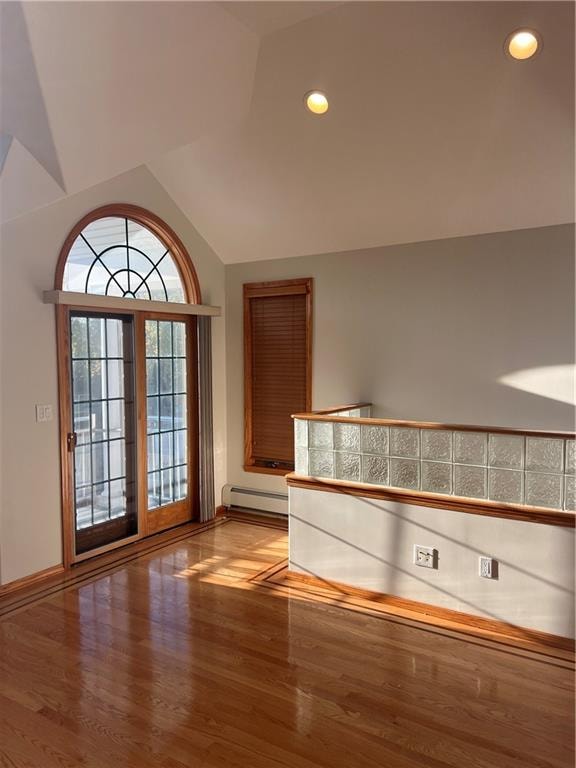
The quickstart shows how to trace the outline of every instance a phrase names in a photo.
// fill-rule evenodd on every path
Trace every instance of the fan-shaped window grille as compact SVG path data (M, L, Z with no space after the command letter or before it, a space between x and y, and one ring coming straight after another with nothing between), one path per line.
M169 249L154 233L141 224L128 218L114 216L97 219L88 224L76 238L69 252L64 270L63 289L67 291L158 301L184 303L186 299L183 283L175 260Z

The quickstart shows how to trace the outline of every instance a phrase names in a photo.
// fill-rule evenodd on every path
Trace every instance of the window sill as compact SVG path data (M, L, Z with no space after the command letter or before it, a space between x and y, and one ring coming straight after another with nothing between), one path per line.
M246 472L272 475L285 476L293 472L293 469L267 467L255 465L244 465L243 469Z

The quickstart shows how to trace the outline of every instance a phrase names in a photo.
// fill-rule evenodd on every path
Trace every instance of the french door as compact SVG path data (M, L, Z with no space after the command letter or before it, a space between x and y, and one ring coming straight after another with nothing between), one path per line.
M65 547L70 563L193 519L197 508L197 451L196 318L140 312L118 314L62 309L66 313L65 334L61 341L67 349L66 402L62 412L66 424L64 457L68 491L65 495Z

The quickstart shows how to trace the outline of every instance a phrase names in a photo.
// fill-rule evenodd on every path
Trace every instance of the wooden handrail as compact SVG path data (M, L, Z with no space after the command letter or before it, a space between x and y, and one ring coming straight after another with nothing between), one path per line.
M502 427L478 425L470 425L443 423L398 419L387 419L368 417L345 417L329 414L335 414L339 411L370 406L370 402L347 406L343 406L333 409L317 410L312 412L293 414L291 418L311 421L332 422L349 424L353 423L358 424L404 427L437 430L462 431L507 434L556 438L561 439L572 439L576 437L576 432L570 432Z
M362 402L346 405L342 405L330 408L323 409L319 409L312 411L308 414L300 415L302 414L293 415L292 418L303 418L307 416L335 414L341 412L366 407L371 407L373 403L367 402Z

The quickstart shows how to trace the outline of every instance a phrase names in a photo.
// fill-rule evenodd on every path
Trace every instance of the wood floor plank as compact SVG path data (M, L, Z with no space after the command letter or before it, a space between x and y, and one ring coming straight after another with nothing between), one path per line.
M231 521L120 565L117 569L44 598L0 618L0 765L12 768L252 768L552 768L572 768L574 761L573 677L570 671L534 657L513 655L498 648L345 609L334 604L307 600L288 590L263 589L251 580L286 556L287 538L284 530Z

